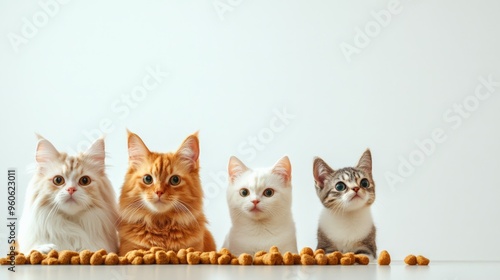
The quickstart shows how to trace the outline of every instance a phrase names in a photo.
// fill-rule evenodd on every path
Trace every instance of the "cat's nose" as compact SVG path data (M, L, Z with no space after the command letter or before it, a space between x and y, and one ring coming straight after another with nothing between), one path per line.
M355 187L354 186L353 191L357 193L359 189L359 187Z
M76 188L75 187L71 187L67 189L68 192L71 196L75 191L76 193Z
M156 191L157 196L160 197L162 196L164 192L160 191Z
M252 202L254 205L255 206L261 201L259 200L252 200Z

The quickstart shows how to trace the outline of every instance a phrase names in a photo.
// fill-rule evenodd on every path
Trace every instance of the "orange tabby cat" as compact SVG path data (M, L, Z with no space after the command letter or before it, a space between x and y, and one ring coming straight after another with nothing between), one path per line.
M121 192L119 204L121 220L119 225L120 245L120 256L133 249L147 249L154 246L159 246L171 250L177 250L190 247L200 251L214 251L216 247L213 237L206 227L206 218L203 212L203 193L199 177L199 144L197 133L186 138L178 150L174 153L160 153L150 152L140 137L133 133L128 132L129 167Z

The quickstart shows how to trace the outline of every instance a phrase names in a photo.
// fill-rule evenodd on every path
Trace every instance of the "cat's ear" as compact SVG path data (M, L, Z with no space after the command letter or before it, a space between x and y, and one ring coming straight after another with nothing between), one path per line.
M248 170L248 168L244 163L234 156L231 156L229 161L228 168L229 179L232 184L235 180L244 172Z
M272 173L277 175L283 178L284 182L286 183L290 182L291 178L291 164L287 155L278 160L272 169Z
M36 162L39 164L43 164L54 161L55 160L60 156L60 154L57 150L50 142L39 135L37 135L37 136L39 140L37 144L36 153Z
M100 170L104 171L105 163L105 145L104 138L100 137L102 138L97 139L87 150L84 154L89 158L91 159L94 164L95 162L96 166L98 166Z
M318 188L323 189L325 185L325 180L330 174L334 173L334 170L325 162L321 159L321 158L317 157L314 159L313 166L313 173L315 182L315 186Z
M128 134L128 146L129 160L129 164L138 164L144 162L144 161L150 154L150 152L142 140L139 136L127 130Z
M199 146L198 134L197 132L187 137L181 145L176 153L180 158L186 160L187 165L188 165L192 170L197 168L199 156L199 151L200 153Z
M370 174L372 173L372 160L371 153L369 149L367 149L363 154L360 159L358 163L357 168L361 169Z

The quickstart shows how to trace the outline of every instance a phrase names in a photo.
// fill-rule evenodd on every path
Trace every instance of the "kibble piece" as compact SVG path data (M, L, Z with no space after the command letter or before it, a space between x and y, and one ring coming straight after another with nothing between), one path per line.
M272 246L269 251L271 253L280 253L280 252L277 246Z
M120 256L119 259L119 264L122 265L128 265L129 263L127 258L123 256Z
M78 252L74 251L66 250L60 251L58 259L59 263L65 265L70 264L72 256L78 256L79 254Z
M50 258L58 258L59 254L57 253L59 252L54 249L53 249L46 255Z
M293 265L294 263L294 258L292 253L287 251L283 256L283 264L286 265Z
M187 263L192 265L199 264L200 262L200 254L195 252L188 252L187 255Z
M355 262L362 265L368 265L370 261L370 258L367 256L363 254L356 254L355 257Z
M10 260L7 258L0 258L0 265L10 265Z
M319 254L316 254L314 258L315 258L317 264L320 265L324 265L328 264L328 258L323 254L317 253Z
M171 250L167 252L167 255L169 259L169 263L172 264L179 264L179 260L176 253L173 251Z
M218 252L213 251L209 252L209 256L210 264L216 264L218 263L218 259L220 256L220 255L216 253Z
M110 253L106 255L104 262L105 265L118 265L119 263L119 258L117 254L115 253Z
M91 251L87 250L84 250L79 253L80 261L80 263L83 265L88 265L90 264L90 260L92 256L93 255Z
M70 264L73 265L79 265L80 263L80 259L79 255L78 255L71 257Z
M155 255L152 253L148 253L143 256L143 263L146 264L154 264L155 262Z
M238 257L238 261L240 265L251 265L253 263L253 259L251 255L246 253L243 253Z
M43 255L40 252L36 251L32 251L30 255L30 263L36 265L36 264L40 264L43 259Z
M157 251L165 251L165 249L161 247L159 247L155 246L157 247L152 247L149 249L149 253L150 252L154 254L156 254Z
M337 258L335 254L331 253L327 255L328 261L328 265L338 265L340 260Z
M210 261L209 252L202 252L200 256L200 263L203 264L210 264Z
M58 259L54 257L48 257L42 261L41 264L44 265L55 265L59 264L58 261Z
M348 256L346 257L342 257L340 260L340 264L343 265L352 265L353 263L350 257Z
M263 258L262 260L264 265L281 265L283 262L283 258L280 253L276 252L271 252L262 256Z
M160 250L155 252L155 260L156 264L167 264L169 263L169 259L166 252L162 250Z
M318 250L314 251L314 256L319 255L317 254L321 254L325 255L325 253L324 249L316 249Z
M106 250L105 249L101 249L95 252L96 253L97 253L101 255L107 255L108 254Z
M143 257L141 256L137 256L132 260L131 264L134 265L139 265L143 264Z
M343 254L339 251L335 251L330 254L334 255L339 261L343 256Z
M182 264L187 264L187 251L184 249L180 249L177 254L178 260L179 258L179 263Z
M101 253L95 252L90 259L90 264L93 265L102 265L104 263L103 256Z
M421 255L417 256L416 258L418 265L428 265L430 262L430 260L425 257Z
M224 265L229 264L231 260L231 256L230 255L224 254L225 255L221 255L218 259L218 264L220 265Z
M227 255L231 255L231 252L226 248L220 248L222 249L218 252L222 255L226 254Z
M355 262L355 254L353 252L350 252L343 254L342 258L343 257L349 257L351 260L351 264L354 264Z
M305 247L300 251L300 255L302 255L306 254L312 256L314 256L314 251L309 247Z
M404 260L405 263L409 265L415 265L417 264L417 260L416 256L409 254L411 255L406 256Z
M15 264L18 265L22 265L26 264L26 256L22 255L23 254L18 254L15 258Z
M391 263L391 259L389 253L385 250L383 250L380 254L378 258L378 264L381 265L389 265Z
M304 265L312 265L316 264L316 262L313 256L309 254L302 254L301 257L301 264ZM311 252L312 254L312 249Z

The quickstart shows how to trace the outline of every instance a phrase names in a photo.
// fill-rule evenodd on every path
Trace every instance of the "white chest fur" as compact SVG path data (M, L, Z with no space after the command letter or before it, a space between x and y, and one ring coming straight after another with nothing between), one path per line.
M339 250L344 251L348 250L353 247L353 244L365 238L371 232L373 225L373 221L370 209L369 207L365 207L356 211L344 213L335 213L328 209L323 209L319 221L319 227L326 236L327 237L336 244Z

